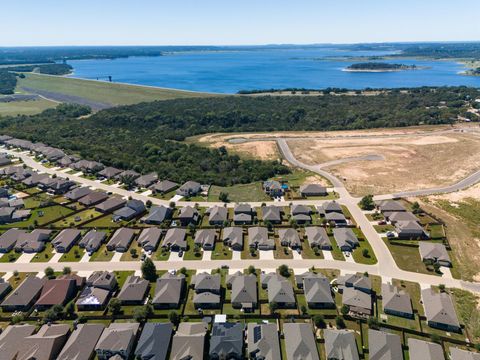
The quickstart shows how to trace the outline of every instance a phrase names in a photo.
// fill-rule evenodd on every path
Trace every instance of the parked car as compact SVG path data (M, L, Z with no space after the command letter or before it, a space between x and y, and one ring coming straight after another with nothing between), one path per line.
M392 238L396 236L394 232L389 231L389 232L386 233L386 235L388 238Z
M378 222L378 225L386 225L386 221L384 220L382 220Z

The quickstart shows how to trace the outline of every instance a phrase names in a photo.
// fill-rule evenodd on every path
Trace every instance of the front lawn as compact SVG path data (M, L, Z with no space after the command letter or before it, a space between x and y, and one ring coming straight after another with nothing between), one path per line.
M0 263L12 263L16 261L22 254L23 253L17 252L16 252L13 250L9 252L4 254L0 257Z
M114 252L112 251L108 251L105 244L104 244L95 252L94 252L90 258L90 261L110 261L112 258L114 254Z
M187 235L187 249L184 253L183 258L185 260L201 260L203 256L203 248L199 247L197 252L195 252L195 249L194 240L191 235Z
M222 243L224 242L217 242L216 241L214 250L212 253L211 259L214 260L231 260L232 258L232 250L227 246Z
M398 245L394 243L391 243L388 239L384 238L384 241L395 260L398 267L403 270L421 273L432 275L439 275L432 271L428 271L425 265L422 261L420 256L418 247Z
M38 253L35 255L31 261L32 262L48 262L53 256L53 247L51 243L49 241L46 245L45 250L40 253Z
M137 241L134 240L130 246L130 247L127 252L123 253L121 257L121 261L136 261L140 260L140 257L142 253L142 247L138 245ZM133 255L132 252L131 252L133 249Z
M360 229L353 229L354 232L359 240L359 246L353 251L352 255L355 261L355 262L365 264L372 265L377 263L377 259L371 246L364 236ZM368 252L365 257L364 252Z
M70 250L70 251L62 255L62 256L59 261L60 262L79 262L85 253L85 250L77 245L74 245Z
M221 192L228 193L229 201L234 202L268 201L271 200L264 192L261 183L257 182L256 183L246 184L240 184L227 187L211 186L208 195L208 201L220 201L219 196Z
M77 225L75 224L80 224L89 220L102 216L103 214L99 212L94 209L87 209L67 217L61 220L54 223L53 225L56 227L71 227Z

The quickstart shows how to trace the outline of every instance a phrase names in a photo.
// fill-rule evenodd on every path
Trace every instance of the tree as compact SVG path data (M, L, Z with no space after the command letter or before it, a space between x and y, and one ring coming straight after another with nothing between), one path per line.
M19 277L19 273L18 270L14 270L13 273L14 278L18 278Z
M300 308L302 315L306 315L307 313L307 307L305 305L301 305L301 308Z
M369 252L370 251L366 248L365 247L362 251L362 253L363 257L368 258L370 257Z
M325 323L324 317L321 315L315 315L313 318L313 322L316 327L319 328L325 328L326 324Z
M110 303L108 305L108 309L111 314L116 315L120 313L121 309L121 302L120 300L116 298L112 298L110 301Z
M225 192L220 192L219 196L219 200L225 203L229 202L229 193Z
M69 267L64 267L62 271L63 274L66 275L67 275L71 274L71 268Z
M44 271L46 277L50 279L51 279L55 277L54 272L54 271L51 267L47 267Z
M440 291L443 292L445 292L446 288L444 284L439 284L439 286L438 286Z
M343 305L341 308L341 312L343 316L349 315L348 314L350 310L348 305Z
M156 267L152 260L151 259L147 257L142 264L141 269L143 278L151 282L156 281L157 278Z
M169 321L176 326L178 325L180 319L179 316L176 311L171 311L168 315Z
M287 265L283 264L284 265L280 265L278 269L280 275L286 278L289 277L290 277L290 273L289 269Z
M247 270L248 274L255 274L256 272L256 270L254 266L252 265L250 265Z
M138 322L142 322L146 321L147 318L152 315L153 311L152 305L148 304L140 307L136 307L133 312L133 319Z
M335 320L336 322L336 326L341 329L345 328L345 323L343 318L339 316L337 316Z
M138 253L136 248L132 248L130 249L130 253L132 257L132 258L136 258L138 257Z
M147 200L146 203L146 207L149 208L152 206L152 201L151 200Z
M359 205L363 210L372 210L375 208L375 204L373 200L373 195L366 195L360 200Z
M275 302L270 302L269 304L269 308L272 314L276 314L275 313L278 308L278 304Z
M43 322L46 323L56 321L62 319L64 315L64 309L62 305L56 304L58 305L55 305L49 309L44 313Z
M120 177L120 182L124 184L127 189L129 190L133 188L135 184L135 179L137 178L133 175L124 175Z
M416 200L412 205L412 212L415 214L421 213L422 211L422 210L419 203Z
M181 274L185 276L187 276L187 269L184 267L181 268L177 271Z
M65 308L65 314L70 318L75 318L76 316L75 310L75 306L73 302L69 302Z

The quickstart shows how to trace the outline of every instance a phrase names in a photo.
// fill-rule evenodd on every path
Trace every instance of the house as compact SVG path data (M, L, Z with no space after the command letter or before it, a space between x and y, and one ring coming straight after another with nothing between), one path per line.
M57 279L61 280L62 279L72 280L75 281L75 285L77 290L80 290L85 286L86 282L86 278L82 276L80 276L74 273L69 273L71 274L66 274L58 276Z
M192 281L193 286L194 284L195 294L193 300L194 305L196 309L205 308L219 308L221 299L220 300L221 288L221 278L219 274L212 275L207 273L201 273L196 275Z
M6 281L2 278L0 278L0 301L4 299L8 293L12 290L12 287L9 282Z
M222 323L214 323L211 331L209 353L209 359L223 359L240 360L244 359L243 352L243 324L239 323L231 323L226 322Z
M302 245L297 230L292 228L287 228L289 229L279 229L278 232L279 237L281 245L283 246L287 246L293 249L301 249Z
M257 294L257 278L254 274L246 275L240 274L238 275L232 275L231 284L231 303L233 308L242 309L247 312L257 308L258 299Z
M383 283L382 286L382 300L383 310L385 314L403 317L412 319L414 316L410 295L404 291L399 289L388 282L388 284Z
M178 252L178 251L187 249L186 233L186 229L176 228L171 228L167 230L167 232L162 243L162 247L169 249L169 250Z
M286 360L299 360L297 359L319 360L318 352L316 343L311 325L306 323L285 323L283 326L283 330L285 342Z
M370 316L372 313L372 299L371 295L364 292L351 287L348 287L343 290L343 294L342 301L343 305L347 305L349 307L350 313L361 316Z
M104 192L98 191L92 191L87 195L79 199L78 202L83 205L89 207L95 205L104 201L108 199L108 195Z
M28 219L31 215L31 210L15 210L12 216L12 222L24 221L24 220Z
M64 306L75 296L76 292L76 281L72 279L48 279L45 283L42 289L40 296L35 304L35 309L42 311L47 309L57 304Z
M99 360L107 360L116 355L120 356L121 359L128 359L133 349L133 347L140 324L136 323L111 323L103 332L95 348Z
M48 325L43 325L37 333L25 337L19 345L15 359L24 359L47 360L56 360L70 333L70 325L66 324L46 324Z
M15 247L15 251L29 253L38 252L42 251L45 247L45 243L50 239L51 230L36 229L29 233L21 234L17 240Z
M143 175L135 179L135 184L140 188L147 188L152 185L152 184L158 180L158 175L155 173L148 173L150 174Z
M356 274L346 274L346 275L338 277L336 283L337 283L340 294L345 288L352 287L357 290L359 290L369 294L372 292L372 285L371 280L368 276Z
M419 242L419 250L422 261L429 261L433 263L437 263L442 266L451 267L451 261L447 250L444 244L437 243Z
M106 246L108 251L126 252L130 246L131 243L135 235L135 230L128 228L122 228L116 231L110 239Z
M15 208L17 210L21 209L25 207L24 200L20 198L16 198L18 199L12 199L8 201L8 206L11 207Z
M94 352L96 344L105 328L104 324L80 324L75 326L73 331L65 345L56 360L90 360Z
M299 190L302 197L315 196L324 196L328 195L326 187L323 186L319 184L308 184L301 186Z
M104 289L110 291L114 291L117 287L117 281L114 273L106 271L94 271L88 278L86 284L92 287Z
M225 245L228 246L232 248L232 250L241 251L243 250L243 229L240 227L227 227L223 229L222 236L222 240ZM0 238L0 244L1 242L1 236Z
M252 224L252 223L254 212L252 208L249 204L239 204L234 207L234 224L237 225L247 225Z
M303 287L306 300L309 308L313 309L318 308L335 308L335 303L330 285L329 279L322 275L311 273L303 277Z
M273 239L269 239L268 234L267 228L263 227L248 227L248 233L249 247L254 248L260 250L275 250L275 243Z
M414 214L410 212L403 211L401 212L393 212L389 213L389 212L384 213L384 216L386 220L391 222L392 225L394 225L398 222L405 221L419 222L419 220Z
M360 244L355 234L351 228L333 228L333 234L334 238L337 243L338 247L343 251L351 252Z
M22 179L22 184L23 184L28 187L33 187L38 185L41 183L43 184L50 180L49 174L42 173L44 174L34 173L29 177L28 177L23 180Z
M94 161L82 160L77 161L77 162L70 164L70 168L75 169L73 170L81 171L85 173L96 173L100 171L104 168L104 165L98 162Z
M248 358L254 360L276 360L281 358L281 354L277 326L273 323L262 323L260 324L249 322L247 326L247 336Z
M60 194L64 194L70 190L75 184L74 182L69 180L63 179L55 178L53 182L49 184L48 189L48 193L56 195Z
M1 208L0 209L0 224L4 224L12 222L12 216L15 211L15 208L11 207L3 207Z
M112 179L116 176L122 172L121 170L113 167L105 167L103 170L99 171L97 175L102 178L108 179Z
M318 212L323 215L334 212L339 213L343 213L343 210L340 204L335 201L329 201L331 202L326 202L326 203L318 207Z
M284 278L280 276L279 277L275 277L268 281L267 287L268 295L268 299L269 303L275 302L280 308L292 308L296 307L296 302L292 284L291 282Z
M103 288L99 288L90 286L86 286L82 291L78 297L76 304L78 311L96 311L103 310L106 306L111 296L112 292Z
M106 238L106 232L103 231L91 230L80 240L79 245L80 248L83 248L90 254L98 250Z
M369 360L382 360L386 359L397 360L403 360L403 352L400 338L398 335L372 329L368 329Z
M451 360L480 360L480 353L476 353L454 347L450 347L450 354Z
M143 251L151 252L155 251L157 248L160 241L160 238L162 234L162 230L158 228L153 227L142 230L137 240L138 244L145 250Z
M11 251L14 247L18 239L26 234L26 231L17 229L8 229L7 231L0 236L0 253L7 253Z
M272 205L268 205L270 206L264 206L261 208L262 212L262 219L264 223L269 222L272 224L281 224L282 220L281 210L279 207Z
M294 219L297 224L302 224L311 223L312 219L311 216L312 210L309 206L302 205L296 204L298 205L293 205L291 208L292 219Z
M25 338L31 335L35 332L36 326L32 325L22 324L24 325L10 325L5 328L0 335L0 346L2 358L6 360L13 360L17 359L18 352L22 345Z
M265 193L273 198L279 197L283 196L284 190L281 183L275 180L269 180L263 182L263 189Z
M168 220L171 220L173 214L173 210L171 207L167 207L160 205L162 206L157 206L151 207L149 214L148 214L143 217L142 217L141 221L147 224L150 224L159 225L163 223Z
M398 201L390 200L382 200L384 201L380 201L376 202L376 206L379 211L383 213L402 212L406 212L406 208L400 203Z
M149 289L149 282L141 277L133 275L128 276L117 297L121 301L122 305L142 305Z
M94 191L87 187L78 187L71 190L63 196L69 200L76 201L83 197L85 197Z
M326 230L322 227L305 227L305 234L311 248L317 247L323 250L331 250L332 248L330 239L327 234Z
M354 332L349 330L325 329L324 331L326 359L329 360L335 359L352 360L359 360L359 356L355 338Z
M77 229L64 229L52 240L52 244L56 252L61 253L65 253L69 251L73 246L81 237L81 231Z
M347 226L348 225L348 221L343 213L334 212L330 212L325 214L324 218L327 223L332 226L339 227Z
M126 204L126 200L120 197L114 196L113 196L101 202L96 205L95 206L95 210L105 214L107 213L111 213L121 208Z
M213 250L215 247L215 242L217 234L215 229L201 229L196 231L194 240L194 244L201 247L205 250Z
M129 178L133 179L133 180L139 177L140 175L140 174L132 170L127 170L125 171L124 171L114 177L115 179L122 182L124 179Z
M206 213L209 217L209 224L212 225L222 225L227 221L228 215L228 211L226 207L216 206L207 209Z
M180 301L184 291L185 285L185 276L182 274L178 274L174 275L167 272L157 279L156 282L155 293L153 297L152 302L153 306L157 309L176 309L179 307Z
M193 322L183 322L179 324L176 334L173 336L171 354L170 360L204 360L204 352L205 342L208 326L206 323L200 322L195 323Z
M47 280L48 279L43 278L39 278L34 276L27 276L25 280L15 289L15 291L10 293L0 305L3 311L9 312L18 311L27 311L33 305L40 295L42 289Z
M460 324L450 295L444 292L438 293L429 288L421 291L422 302L423 302L428 325L433 328L437 328L445 331L456 332L460 332L461 330Z
M268 287L268 283L274 279L277 281L281 281L285 279L285 278L274 272L268 273L266 273L262 271L260 275L260 277L261 285L263 289L267 289Z
M120 221L125 220L123 221L128 221L140 215L146 211L145 204L139 200L133 199L128 201L127 201L126 205L118 210L114 211L112 218L114 222Z
M429 237L424 230L421 225L420 225L415 221L400 221L395 224L395 230L399 239L426 239Z
M176 194L182 196L187 197L194 196L201 192L201 184L197 182L193 181L188 181L182 185L176 190Z
M165 180L158 182L150 186L150 190L152 190L152 193L157 194L155 193L164 194L171 192L177 188L180 185L176 183L168 180Z
M179 211L178 219L180 222L181 226L186 226L190 224L197 224L199 219L199 213L197 209L193 207L189 206L184 206L186 207L182 207Z
M173 331L173 327L171 323L145 323L145 324L134 353L137 360L167 360L167 354L171 340Z
M436 343L424 341L409 337L408 340L409 356L410 360L445 360L443 349L441 345Z
M58 166L62 167L63 168L69 167L74 161L68 156L65 156L58 160L57 161Z

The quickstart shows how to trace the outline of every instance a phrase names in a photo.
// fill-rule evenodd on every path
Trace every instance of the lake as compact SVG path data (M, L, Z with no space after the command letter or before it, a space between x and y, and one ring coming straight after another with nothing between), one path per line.
M338 57L349 56L363 56L386 55L388 52L370 51L347 51L343 49L322 47L290 48L267 48L237 49L218 51L195 51L173 52L157 57L134 57L109 60L86 60L68 61L75 68L72 77L104 80L111 75L114 82L182 89L194 91L222 93L235 93L241 90L296 88L322 89L328 87L356 89L432 86L455 86L462 85L480 87L480 77L463 76L458 73L465 69L462 64L451 61L439 61L400 59L386 62L427 67L423 70L377 73L356 73L341 71L355 61L343 61Z

